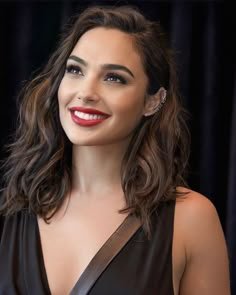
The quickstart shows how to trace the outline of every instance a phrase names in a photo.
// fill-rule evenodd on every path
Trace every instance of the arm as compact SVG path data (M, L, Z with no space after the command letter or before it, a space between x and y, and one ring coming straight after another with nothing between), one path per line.
M191 192L184 200L179 202L178 215L180 219L182 235L184 238L184 244L186 260L186 263L180 284L179 295L230 295L229 270L229 265L225 240L221 225L215 208L208 199L195 192Z

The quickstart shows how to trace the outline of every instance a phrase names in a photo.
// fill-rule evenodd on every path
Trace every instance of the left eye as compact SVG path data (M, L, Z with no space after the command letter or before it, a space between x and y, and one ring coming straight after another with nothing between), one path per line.
M113 83L117 83L126 84L127 82L124 78L117 74L108 74L106 77L106 81L113 82Z
M82 75L82 72L79 66L72 65L68 65L66 68L66 73L76 75Z

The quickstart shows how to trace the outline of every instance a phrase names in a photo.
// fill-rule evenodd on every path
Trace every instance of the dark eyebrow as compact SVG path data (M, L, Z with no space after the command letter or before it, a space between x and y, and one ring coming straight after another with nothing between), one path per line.
M101 66L103 67L102 68L106 70L120 70L124 71L134 78L134 74L126 67L121 65L115 64L105 64ZM75 61L85 66L86 66L89 64L81 58L77 56L71 55L68 59L69 61L70 59Z
M106 70L120 70L124 71L134 78L134 74L126 67L121 65L115 64L105 64L101 66L103 67L102 68Z
M76 56L72 55L67 59L70 60L70 59L75 61L85 66L89 65L86 63L88 62L86 62L82 59Z

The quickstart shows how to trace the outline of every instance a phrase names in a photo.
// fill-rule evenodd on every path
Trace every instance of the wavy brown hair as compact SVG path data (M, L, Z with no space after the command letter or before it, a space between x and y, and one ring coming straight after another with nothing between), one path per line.
M149 80L148 93L155 94L161 86L167 90L167 99L161 110L152 116L144 117L136 128L129 146L123 160L121 172L121 179L127 206L122 212L131 212L140 216L146 230L150 234L150 216L162 201L166 201L174 199L178 196L177 187L185 184L184 175L189 153L189 133L185 123L185 112L180 104L177 86L177 78L172 51L169 46L165 35L159 23L147 20L136 8L128 6L114 7L96 7L87 8L80 16L75 18L72 23L66 30L57 49L42 72L22 89L20 96L22 101L20 106L18 124L13 143L8 146L9 155L4 164L4 185L3 192L4 202L1 210L7 216L21 210L27 210L41 216L48 222L60 207L66 195L71 190L71 145L63 131L60 123L58 109L57 91L65 71L66 61L80 37L87 31L93 28L100 27L118 29L132 36L142 59L143 65Z

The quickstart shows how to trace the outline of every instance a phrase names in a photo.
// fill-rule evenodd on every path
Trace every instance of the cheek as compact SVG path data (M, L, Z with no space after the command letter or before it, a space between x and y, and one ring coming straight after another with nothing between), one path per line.
M115 111L116 108L117 114L124 115L122 116L126 115L130 118L134 117L135 119L138 115L138 117L142 115L144 108L144 96L140 96L140 94L136 93L132 95L133 96L127 95L120 103L119 101L113 105Z

